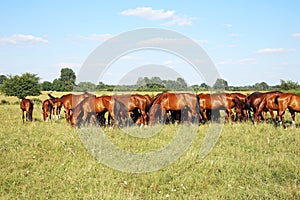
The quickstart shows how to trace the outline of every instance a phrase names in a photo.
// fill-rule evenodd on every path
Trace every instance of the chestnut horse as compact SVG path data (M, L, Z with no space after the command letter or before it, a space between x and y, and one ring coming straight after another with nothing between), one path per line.
M136 94L132 94L130 95L112 95L111 98L110 106L108 109L112 121L116 120L118 122L123 124L128 122L129 116L130 116L134 123L143 125L147 125L148 121L147 111L147 107L150 101L151 96Z
M248 116L246 106L246 99L247 95L239 93L235 93L237 92L233 93L229 93L232 97L233 95L234 100L236 104L235 107L236 117L239 122L241 122L243 118L247 123L248 119Z
M255 92L251 94L246 97L246 109L252 111L254 115L257 111L261 102L262 102L266 95L271 94L282 94L282 92L278 91L270 91L272 92L267 92L263 93L259 92ZM262 110L264 118L266 118L266 112L263 110ZM253 119L254 124L255 123L255 119ZM250 113L249 112L249 117L251 117Z
M237 104L237 100L236 96L227 93L209 94L205 94L201 93L198 95L200 100L199 101L200 106L201 114L205 121L208 121L208 117L206 111L212 111L212 113L218 112L220 110L225 110L226 113L225 122L228 122L229 117L231 117L231 121L233 124L234 120L234 114L232 110Z
M46 121L47 122L49 118L51 121L51 116L54 108L54 104L51 99L47 99L45 100L44 100L42 105L43 117L44 121Z
M199 104L197 96L193 94L189 93L174 93L167 92L159 94L155 97L152 103L149 113L149 120L150 118L149 124L152 125L156 122L157 118L161 118L159 119L165 118L167 112L170 111L181 111L181 114L184 114L184 118L182 115L181 120L182 121L191 121L198 122L199 120Z
M260 119L259 118L262 112L267 113L265 112L269 111L272 119L275 124L276 124L276 120L277 121L274 116L274 112L272 111L277 111L277 116L278 114L278 104L276 100L276 99L280 93L276 92L270 92L264 94L264 97L258 107L258 108L254 114L254 122L255 124L259 123ZM264 115L264 124L266 124L266 115Z
M71 110L77 106L80 102L86 98L91 96L95 97L95 95L88 93L82 93L84 94L77 95L73 94L69 94L61 96L57 101L64 105L65 111L66 121L69 122L70 120Z
M93 96L89 96L80 102L73 110L71 115L70 120L72 126L79 126L84 123L86 122L90 122L94 124L94 125L98 124L97 119L98 116L102 121L103 119L101 118L109 109L111 112L110 105L111 101L111 97L107 96L97 97Z
M286 128L285 124L284 123L284 115L287 108L290 112L292 117L292 125L294 125L295 121L295 112L300 112L300 95L295 94L291 93L283 93L279 95L275 99L278 104L278 116L281 120L283 127Z
M34 105L32 101L30 99L22 98L21 102L20 103L20 107L22 111L22 119L24 124L24 117L25 119L24 112L26 112L26 121L32 121L32 116Z
M59 101L59 98L55 97L50 94L47 95L51 98L49 99L53 102L52 106L53 104L52 111L53 115L56 115L56 119L59 119L60 117L60 112L63 104Z

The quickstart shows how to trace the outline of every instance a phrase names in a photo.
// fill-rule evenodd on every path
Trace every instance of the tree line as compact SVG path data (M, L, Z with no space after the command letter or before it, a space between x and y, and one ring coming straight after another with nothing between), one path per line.
M60 77L56 78L52 82L48 81L40 82L40 79L37 74L25 73L21 75L0 75L0 91L8 96L16 96L20 98L28 96L38 96L43 91L61 91L70 92L75 91L82 92L87 91L91 92L100 91L172 91L183 91L192 90L196 92L207 91L212 89L216 90L239 91L251 91L256 90L260 91L269 90L300 90L299 82L280 80L280 85L270 86L265 82L261 82L246 86L230 86L226 80L220 78L211 86L204 83L189 86L183 78L179 77L175 80L163 80L159 77L140 77L134 85L111 85L100 82L96 84L89 82L81 82L76 85L76 74L71 68L62 68L60 72Z

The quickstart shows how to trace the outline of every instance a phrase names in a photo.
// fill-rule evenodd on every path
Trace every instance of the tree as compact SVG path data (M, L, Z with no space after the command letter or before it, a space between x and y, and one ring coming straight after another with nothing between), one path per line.
M42 89L41 87L42 91L49 91L53 90L52 83L48 81L44 81L41 85Z
M299 86L298 82L294 82L290 80L286 81L282 80L280 80L281 83L279 87L283 90L287 90L300 88L299 87Z
M63 90L62 86L63 84L61 80L59 79L54 79L52 85L52 89L55 91L63 91L62 88Z
M0 75L0 84L2 84L6 79L7 81L7 77L4 75Z
M201 88L208 89L210 87L205 83L201 83L200 86Z
M224 89L222 90L226 89L225 90L228 88L228 84L226 80L219 78L218 78L213 86L214 89Z
M19 77L18 75L12 76L10 75L3 83L1 89L4 94L8 96L17 96L18 98L22 98L28 96L37 96L41 94L41 87L39 83L40 78L35 74L27 73L20 75Z
M61 74L59 80L60 80L62 84L61 87L61 91L72 91L74 86L75 86L76 77L75 73L72 69L68 68L62 68L61 70Z
M261 83L256 83L253 87L255 88L253 89L260 90L268 90L269 89L269 85L268 84L264 82L259 82Z
M76 86L75 86L74 90L80 92L89 92L87 91L91 92L94 92L96 89L96 85L94 83L88 82L81 82Z
M179 89L186 89L188 85L187 84L185 80L183 78L179 77L178 77L176 81L178 83L179 87Z

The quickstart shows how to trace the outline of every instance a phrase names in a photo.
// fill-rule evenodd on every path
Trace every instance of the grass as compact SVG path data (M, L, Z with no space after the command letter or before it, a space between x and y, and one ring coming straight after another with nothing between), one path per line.
M198 157L205 135L209 128L207 124L198 127L191 144L181 157L171 164L156 171L144 173L129 173L116 170L98 162L89 152L80 139L80 132L66 124L64 118L46 123L42 122L42 112L38 104L34 109L32 123L22 124L20 106L13 104L0 105L0 116L1 126L0 133L1 145L0 168L0 187L1 199L120 199L300 199L300 170L299 166L300 160L300 128L289 128L285 131L282 127L274 128L272 124L261 124L254 126L250 123L245 123L230 125L226 124L217 143L208 156L202 159ZM134 127L128 128L123 131L119 129L104 129L107 138L122 149L133 152L150 152L165 147L175 138L178 130L181 126L170 125L162 127L161 131L151 137L152 132L156 127L149 127L145 129ZM150 138L139 138L131 136L126 133L133 133L137 135L145 133ZM1 98L13 102L18 99ZM296 115L296 123L300 124L300 118ZM38 98L47 99L46 95ZM287 119L291 116L287 113Z

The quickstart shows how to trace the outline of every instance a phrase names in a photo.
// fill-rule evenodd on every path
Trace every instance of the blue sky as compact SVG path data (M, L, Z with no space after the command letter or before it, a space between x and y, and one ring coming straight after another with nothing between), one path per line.
M161 28L178 32L194 40L203 48L214 63L222 78L228 81L229 85L250 85L264 81L271 85L279 84L280 79L296 81L300 84L300 1L289 0L257 1L240 1L236 0L228 1L163 1L159 0L151 1L136 0L132 1L82 1L78 2L70 1L13 1L2 1L0 9L0 74L21 74L27 72L38 74L42 81L51 81L59 76L61 68L68 67L78 73L82 65L92 51L104 41L121 33L132 30L146 27ZM115 62L107 73L100 81L113 84L119 83L123 76L132 70L132 66L146 65L151 63L168 66L179 74L190 84L200 84L205 81L195 75L184 62L175 56L157 52L146 51L129 54Z

